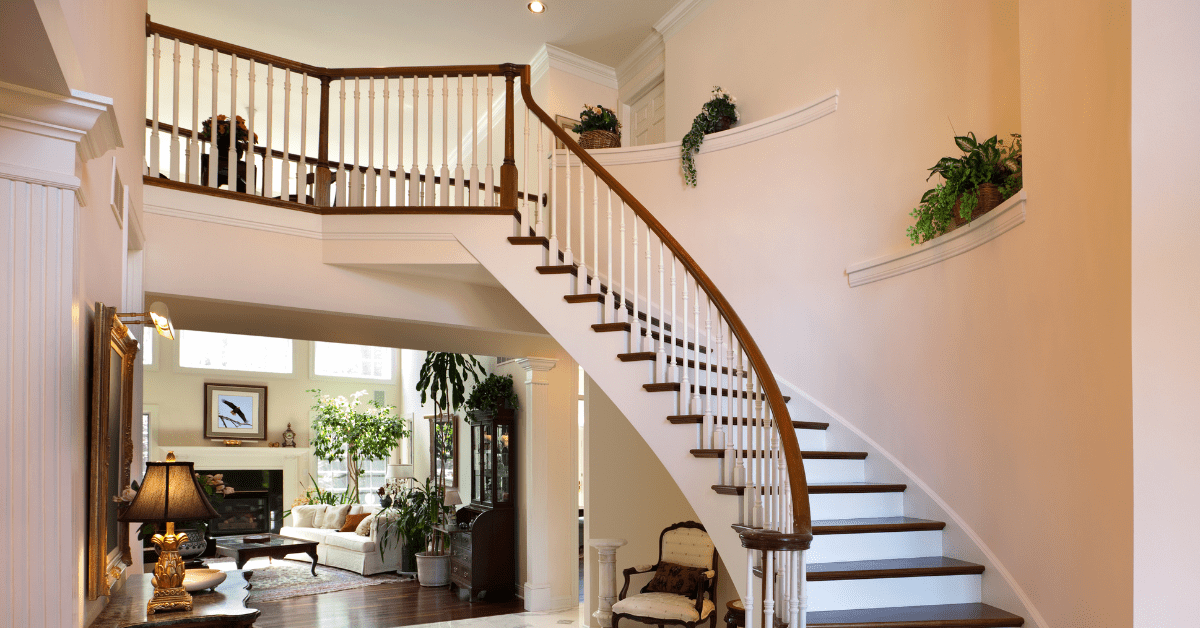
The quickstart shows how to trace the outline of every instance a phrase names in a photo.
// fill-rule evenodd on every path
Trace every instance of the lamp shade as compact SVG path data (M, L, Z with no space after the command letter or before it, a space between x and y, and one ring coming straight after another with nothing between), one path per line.
M148 462L145 477L135 499L118 519L123 522L165 523L170 522L211 519L219 516L194 478L193 462L176 462L173 453L168 453L167 462Z
M414 477L413 469L413 465L388 465L388 467L385 475L386 479L408 479Z
M445 491L443 503L447 506L459 505L463 503L458 490L457 489L447 488Z
M167 306L163 302L159 301L153 303L150 307L148 313L159 335L172 340L174 339L175 332Z

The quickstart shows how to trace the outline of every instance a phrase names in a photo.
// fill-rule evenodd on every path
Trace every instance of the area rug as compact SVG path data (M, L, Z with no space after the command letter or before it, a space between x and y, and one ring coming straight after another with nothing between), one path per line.
M265 602L323 593L333 592L402 581L394 572L366 576L350 571L320 565L316 567L317 577L311 576L311 562L286 559L255 558L250 560L242 569L254 572L251 582L253 587L246 603ZM234 561L221 559L207 559L210 568L226 571L237 570Z

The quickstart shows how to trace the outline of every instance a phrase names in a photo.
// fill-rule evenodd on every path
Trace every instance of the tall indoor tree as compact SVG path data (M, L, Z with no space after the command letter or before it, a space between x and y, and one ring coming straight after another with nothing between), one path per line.
M382 405L373 399L362 403L361 398L367 394L365 390L357 392L348 399L343 396L333 397L324 394L318 389L312 389L316 399L312 409L317 413L311 424L311 442L316 456L321 460L330 461L345 459L347 472L347 492L351 497L352 503L358 503L358 486L364 460L387 458L396 447L399 440L409 436L411 429L402 418L395 415L393 406Z

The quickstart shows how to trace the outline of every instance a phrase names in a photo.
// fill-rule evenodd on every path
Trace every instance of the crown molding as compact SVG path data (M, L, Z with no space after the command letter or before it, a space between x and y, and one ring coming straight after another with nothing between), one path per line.
M711 4L713 0L680 0L654 25L654 29L661 34L664 41L668 40L675 34L701 13Z
M847 266L846 273L851 288L914 271L967 252L1002 235L1025 221L1027 200L1026 192L1022 190L984 216L924 244L899 253Z
M116 118L112 99L72 89L71 95L65 96L0 81L0 124L12 129L74 143L78 157L85 162L123 145Z
M604 65L547 43L540 49L531 62L531 82L540 78L539 69L541 74L546 73L539 66L560 70L615 90L618 86L616 71L610 66Z

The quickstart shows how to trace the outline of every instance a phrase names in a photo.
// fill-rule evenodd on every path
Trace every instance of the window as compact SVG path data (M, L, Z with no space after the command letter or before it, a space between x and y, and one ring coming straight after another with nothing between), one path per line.
M379 502L377 491L384 484L387 465L387 459L373 459L363 461L359 481L359 502L365 505L373 505ZM345 492L348 486L346 465L344 460L332 461L318 460L317 484L320 489L333 491L339 494Z
M292 373L292 341L288 339L183 330L179 331L179 363L180 367L276 373Z
M142 412L141 439L141 451L144 467L141 475L145 476L145 471L149 468L144 464L150 460L149 455L150 451L149 438L151 415L149 412Z
M314 375L379 380L392 380L394 350L390 348L320 342L314 342Z
M156 330L154 326L150 325L143 326L142 353L142 361L143 365L148 366L153 365L154 336L156 335Z

